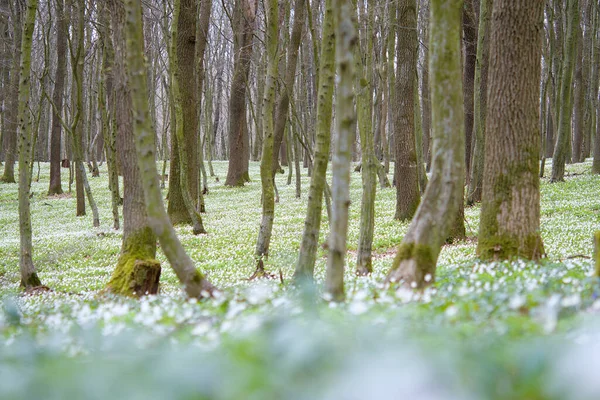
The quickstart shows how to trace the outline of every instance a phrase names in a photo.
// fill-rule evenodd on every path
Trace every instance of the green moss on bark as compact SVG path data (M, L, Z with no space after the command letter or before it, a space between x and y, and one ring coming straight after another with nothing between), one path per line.
M595 272L597 277L600 277L600 230L599 230L594 233L594 250L595 268Z
M405 285L415 286L421 288L433 282L433 278L435 274L437 255L433 248L427 244L410 243L402 243L399 247L391 269L387 278L387 282L394 283L403 281ZM426 278L429 274L429 279Z
M107 285L107 289L116 294L133 297L138 297L148 294L156 294L158 290L158 286L161 270L160 263L154 259L156 250L156 246L155 237L150 228L147 227L137 232L130 234L129 238L124 242L122 251L111 279Z
M22 278L20 285L21 287L26 289L28 288L32 288L37 287L42 285L42 284L37 274L35 272L31 274L25 279Z

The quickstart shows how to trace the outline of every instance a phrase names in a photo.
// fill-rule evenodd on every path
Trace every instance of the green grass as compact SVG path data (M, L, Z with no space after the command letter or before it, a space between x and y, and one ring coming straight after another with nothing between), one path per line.
M176 228L190 256L223 293L217 298L200 302L186 300L162 252L157 257L162 264L161 293L138 301L101 294L117 261L122 233L111 229L111 208L105 168L99 178L89 178L100 212L101 228L93 229L90 209L86 217L75 217L75 198L47 198L48 164L41 164L40 181L32 183L32 214L35 262L42 282L54 291L32 296L19 296L17 186L0 184L0 294L5 312L0 315L0 336L8 345L0 345L0 398L63 398L67 392L73 397L106 398L115 394L112 387L96 388L98 394L91 397L86 385L98 385L95 379L116 379L122 388L122 398L132 398L132 392L160 398L164 390L175 398L308 398L398 398L385 382L399 380L407 398L579 399L600 398L600 387L584 374L589 368L575 357L590 343L597 343L596 315L600 307L597 279L593 277L592 233L600 227L600 176L590 175L590 162L568 166L566 183L552 184L542 180L542 235L548 258L539 263L524 262L480 263L474 257L479 208L474 206L465 210L468 240L444 246L439 258L436 284L421 294L386 289L381 285L408 224L394 221L395 189L378 189L376 205L374 273L368 277L354 276L355 251L358 240L361 188L360 174L352 174L346 281L347 303L331 305L319 299L327 252L318 249L316 293L299 293L287 285L293 273L303 227L309 178L302 176L302 199L294 198L295 187L286 185L286 175L276 176L281 200L277 205L268 269L286 281L247 281L255 266L253 253L261 214L258 164L251 163L251 183L240 189L223 187L227 162L214 162L220 183L211 178L203 217L207 235L193 236L189 227ZM324 212L320 244L326 240L328 220ZM20 381L3 378L18 371L27 376ZM119 360L121 374L110 373L113 360ZM564 377L577 370L580 385ZM566 373L559 369L571 362L575 365ZM55 389L36 391L37 384ZM357 382L365 381L369 394ZM600 368L598 356L592 370ZM183 367L201 368L192 373ZM437 381L438 386L422 382ZM564 376L553 383L555 375Z

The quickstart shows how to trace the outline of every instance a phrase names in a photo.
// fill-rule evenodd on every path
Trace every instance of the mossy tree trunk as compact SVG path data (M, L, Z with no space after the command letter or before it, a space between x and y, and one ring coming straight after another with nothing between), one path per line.
M477 250L479 257L485 260L519 257L536 260L545 254L539 231L540 221L539 157L540 151L539 116L539 94L541 43L543 28L543 0L494 0L490 44L490 62L488 84L488 107L486 123L485 160L480 227Z
M321 223L323 196L326 183L326 174L329 156L331 139L330 135L331 127L333 94L334 88L336 39L334 27L333 0L326 0L325 5L322 32L321 54L319 60L319 70L317 104L316 141L314 160L314 167L309 188L307 209L298 260L295 267L294 280L298 282L313 279L316 256Z
M600 230L597 230L594 234L594 249L595 271L595 275L600 278Z
M4 170L0 182L7 183L15 183L14 165L17 157L17 138L18 120L19 70L21 64L22 30L22 10L21 2L15 2L13 10L13 45L12 64L10 68L9 86L7 97L7 107L5 121L6 127L3 126L3 146L5 158Z
M574 66L577 46L577 29L579 17L578 0L567 0L567 30L565 39L561 78L560 83L560 95L558 99L560 106L557 130L557 136L552 163L552 173L551 182L558 182L564 180L565 166L570 145L571 139L571 131L573 96L573 89L572 87Z
M112 33L115 55L112 71L114 78L116 124L117 130L118 153L122 169L124 189L123 206L123 231L121 252L115 269L107 286L110 291L119 294L129 296L138 296L157 293L161 268L160 263L155 260L156 252L156 237L148 224L140 171L137 163L134 140L131 89L127 81L125 70L125 38L124 34L125 10L121 2L117 0L111 0L109 4L111 9Z
M256 21L257 0L235 0L232 23L234 48L234 59L233 76L231 80L231 85L229 107L229 163L225 186L242 186L249 181L248 167L249 163L249 146L248 127L246 115L246 99L247 83L251 61L253 39Z
M431 177L421 203L399 248L386 280L391 283L401 282L409 287L420 288L433 282L435 277L436 263L441 247L445 240L458 208L458 199L462 189L465 170L464 157L465 150L463 98L461 60L461 14L462 0L432 0L430 4L429 49L430 97L432 116L432 159Z
M57 64L54 77L54 84L52 98L57 110L52 113L50 156L50 179L48 195L58 195L63 193L61 182L61 145L62 127L59 114L63 108L64 87L66 72L68 28L67 22L67 18L64 12L64 0L56 0L56 44Z
M363 31L363 42L367 46L362 52L359 45L355 45L355 61L357 69L357 78L355 83L357 90L357 117L360 139L362 159L361 166L362 190L359 238L357 251L356 272L361 275L372 273L372 246L374 231L375 207L375 200L377 181L378 162L375 156L372 114L373 110L373 62L374 10L375 5L373 0L369 0L367 6L366 30ZM360 57L362 53L365 57Z
M148 106L148 94L146 72L144 61L144 47L141 4L139 0L127 0L125 4L126 14L126 63L128 81L131 88L135 143L138 164L140 171L149 225L154 233L158 238L162 249L189 297L209 297L214 288L201 272L196 269L193 261L186 252L178 238L171 224L163 204L155 158L155 138Z
M32 117L29 107L30 93L31 59L32 41L38 3L37 0L28 0L24 23L24 27L21 46L20 69L18 91L18 114L19 170L19 190L18 194L19 206L20 248L20 263L21 287L28 288L42 285L36 272L32 257L33 249L30 204L31 171L32 167Z
M350 199L349 190L353 140L356 134L356 112L354 106L355 96L354 92L355 72L354 50L357 40L357 34L355 29L353 3L349 0L334 0L333 4L336 45L336 62L338 74L338 83L336 91L336 120L335 133L336 137L332 161L332 212L325 289L332 301L341 301L345 298L344 289L344 267L347 250L347 236Z
M481 197L485 150L485 131L487 104L487 83L489 59L489 49L490 15L493 4L493 0L480 0L479 21L477 52L477 57L475 66L473 111L474 117L473 125L474 139L474 143L467 197L467 204L471 205L481 201Z
M275 210L275 199L273 179L274 129L273 115L275 108L275 87L279 62L277 58L279 28L278 9L278 0L268 0L266 4L266 26L267 74L265 82L264 96L262 109L263 131L263 143L260 167L262 194L262 216L257 241L255 255L257 262L255 276L265 275L264 260L268 257Z
M195 90L195 86L189 83L195 81L194 64L196 25L195 20L196 11L195 4L192 0L175 0L171 34L170 68L172 76L171 85L175 116L175 141L177 142L179 169L179 178L178 182L183 203L192 223L192 228L195 235L205 233L200 213L196 209L193 199L197 197L198 185L197 140L197 108ZM176 203L173 190L168 201ZM178 212L169 207L170 211Z
M420 196L418 180L418 170L415 139L414 104L414 80L416 72L417 51L416 14L416 0L398 0L398 25L397 36L397 59L396 68L394 112L395 117L394 126L395 170L394 176L396 187L396 206L395 219L402 220L411 220L420 202Z

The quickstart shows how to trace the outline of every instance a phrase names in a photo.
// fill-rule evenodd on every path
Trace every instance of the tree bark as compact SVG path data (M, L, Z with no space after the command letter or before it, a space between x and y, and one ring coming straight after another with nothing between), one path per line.
M412 218L420 202L420 195L418 181L417 159L415 145L414 98L414 79L416 72L416 53L417 46L416 23L416 0L400 0L398 6L397 57L395 99L395 133L394 137L395 159L396 207L395 219L402 220L408 220Z
M560 82L560 95L558 100L560 103L560 107L557 130L557 137L553 157L551 182L558 182L564 180L565 166L571 134L571 118L573 98L573 90L572 85L575 60L575 52L577 44L577 37L576 32L578 21L578 0L567 0L567 34L565 40L564 53L561 77Z
M478 37L476 18L473 2L479 0L466 0L463 9L462 27L463 29L463 39L465 56L464 60L463 79L464 84L463 88L464 92L465 110L465 160L467 181L470 176L472 151L472 139L474 120L474 85L476 62Z
M57 195L63 193L61 182L61 143L62 127L59 114L63 110L64 84L66 72L67 50L68 28L65 14L64 13L64 4L63 0L56 0L56 24L57 34L56 39L57 65L54 78L54 85L52 98L57 110L52 112L50 163L50 179L48 195Z
M536 260L545 254L539 231L540 223L539 157L540 147L539 122L539 94L541 43L543 28L543 0L494 0L490 44L490 64L488 86L488 107L486 123L485 162L479 236L477 250L479 257L485 260L519 257Z
M249 182L248 168L249 164L249 148L248 127L246 117L246 99L247 83L251 61L253 37L255 29L256 19L257 0L235 0L232 25L234 36L234 66L230 92L229 111L229 163L225 186L243 186L245 182Z
M333 0L326 0L324 14L318 83L316 134L316 144L314 158L314 167L309 188L307 209L298 259L294 275L294 281L299 284L304 280L312 280L313 278L320 228L322 212L323 195L326 184L326 174L329 157L331 137L330 137L332 114L332 106L334 86L336 41L333 10Z
M432 283L435 277L436 264L438 256L458 207L458 199L463 186L465 145L464 140L464 106L461 73L461 37L460 21L462 0L432 0L430 4L429 61L431 110L432 114L432 174L422 202L399 248L387 278L388 283L401 282L408 287L421 288Z
M41 285L32 258L33 249L30 204L29 199L30 195L32 159L32 116L29 110L32 41L38 3L37 0L28 0L20 53L20 73L18 89L18 113L19 165L19 189L18 193L19 207L20 249L20 263L21 287L26 289Z
M146 73L144 62L144 50L142 20L142 12L140 2L136 0L127 0L125 4L126 12L126 25L127 75L132 92L134 131L137 160L140 170L149 225L159 240L162 249L189 297L203 297L210 296L214 288L201 272L196 269L192 260L186 253L171 224L163 204L155 158L155 137L151 122L147 99L148 99Z

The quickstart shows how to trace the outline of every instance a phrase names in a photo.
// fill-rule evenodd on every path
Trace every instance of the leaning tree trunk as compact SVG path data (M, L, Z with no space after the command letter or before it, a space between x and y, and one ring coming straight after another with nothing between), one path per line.
M559 100L561 105L560 106L557 130L557 136L552 163L552 173L551 182L558 182L564 180L565 165L569 148L571 134L572 108L573 90L572 85L575 60L575 54L577 38L576 34L579 14L578 5L578 0L567 0L567 34L565 41L563 63L561 78L560 95Z
M194 90L195 86L189 83L195 81L194 67L194 57L195 47L193 40L190 45L190 36L194 38L196 33L195 22L195 3L190 0L175 0L171 34L170 68L172 73L171 88L174 103L175 121L175 141L177 142L179 169L179 193L182 198L185 209L191 221L194 235L206 233L200 213L196 210L193 198L197 197L198 183L198 166L196 150L197 146L197 99ZM175 192L171 191L169 202L175 204L179 203L174 199ZM169 211L177 213L174 207L169 207Z
M253 39L256 21L257 0L236 0L234 6L232 26L234 33L234 63L230 94L229 109L229 165L225 185L230 186L242 186L249 181L248 167L249 163L249 147L248 128L246 116L246 98L247 84L251 61Z
M441 247L445 240L458 206L458 200L462 189L465 168L464 121L460 44L461 39L460 21L462 0L431 0L430 7L429 49L430 97L432 116L432 173L423 200L412 221L395 258L387 278L390 283L402 282L409 287L420 288L434 281L437 260Z
M59 114L63 108L63 102L64 84L66 72L67 50L67 44L68 36L66 16L64 12L64 5L63 0L56 0L57 9L56 13L57 23L56 27L57 31L56 42L57 65L54 78L54 85L52 97L56 110L52 112L52 118L50 146L50 179L48 195L57 195L63 193L61 182L61 123Z
M475 67L473 112L474 116L473 124L474 138L474 145L471 164L470 176L467 195L467 204L471 205L481 201L481 196L484 162L486 112L487 104L487 83L489 59L489 47L490 17L493 0L481 0L480 4L477 52L477 59Z
M332 204L331 227L329 239L329 250L326 277L325 290L332 300L341 302L344 298L344 267L347 250L346 246L350 197L349 188L352 157L352 146L355 135L356 113L354 107L354 81L355 77L354 62L354 49L357 39L353 18L352 2L348 0L334 0L333 4L334 16L334 25L336 41L336 61L339 81L337 86L336 105L336 124L335 131L336 137L332 162Z
M398 4L398 24L399 28L397 32L397 55L395 99L395 104L392 106L395 110L394 138L395 158L396 208L395 219L402 220L408 220L412 218L420 202L420 195L418 181L417 159L415 146L414 99L414 80L416 72L417 50L416 17L416 0L400 0Z
M477 253L483 260L519 257L536 260L545 254L539 231L540 223L539 155L540 149L539 118L539 94L542 21L544 0L494 0L490 44L490 62L488 84L488 113L486 121L485 160L482 203Z
M160 263L155 260L156 252L156 237L149 226L144 199L140 170L137 164L133 132L132 92L126 80L125 65L125 39L124 35L125 11L120 1L112 0L110 6L112 13L112 30L115 55L112 73L114 77L115 105L118 147L123 176L124 189L123 206L123 231L121 252L115 269L107 286L111 292L128 296L139 296L157 293L161 270Z
M18 91L18 114L19 127L18 131L19 147L19 215L20 237L20 264L21 286L27 289L41 285L32 258L33 249L30 204L30 195L32 159L32 116L29 109L30 91L31 61L32 40L38 3L37 0L30 0L27 5L21 48L21 54L20 75Z
M125 4L126 12L126 24L127 76L130 87L137 89L132 95L134 131L137 160L141 176L149 225L158 238L162 249L189 297L205 297L210 295L214 288L201 272L196 269L193 261L187 254L175 232L164 207L155 159L155 138L147 102L148 96L146 73L144 62L144 47L142 21L142 12L140 2L135 0L127 0Z
M4 172L0 178L0 182L9 183L15 183L14 166L17 154L16 155L17 140L18 118L19 70L21 64L22 30L22 17L21 2L16 2L13 12L14 21L13 24L13 47L12 64L10 70L9 86L7 98L7 108L5 121L8 121L6 128L3 126L3 143L5 158Z
M320 228L322 211L323 195L326 184L326 173L330 149L330 136L332 113L332 103L334 87L336 38L334 29L333 0L326 0L325 5L322 33L321 53L319 66L316 132L316 144L314 158L314 167L309 188L307 209L298 260L295 267L294 280L298 283L304 280L309 280L313 279Z

